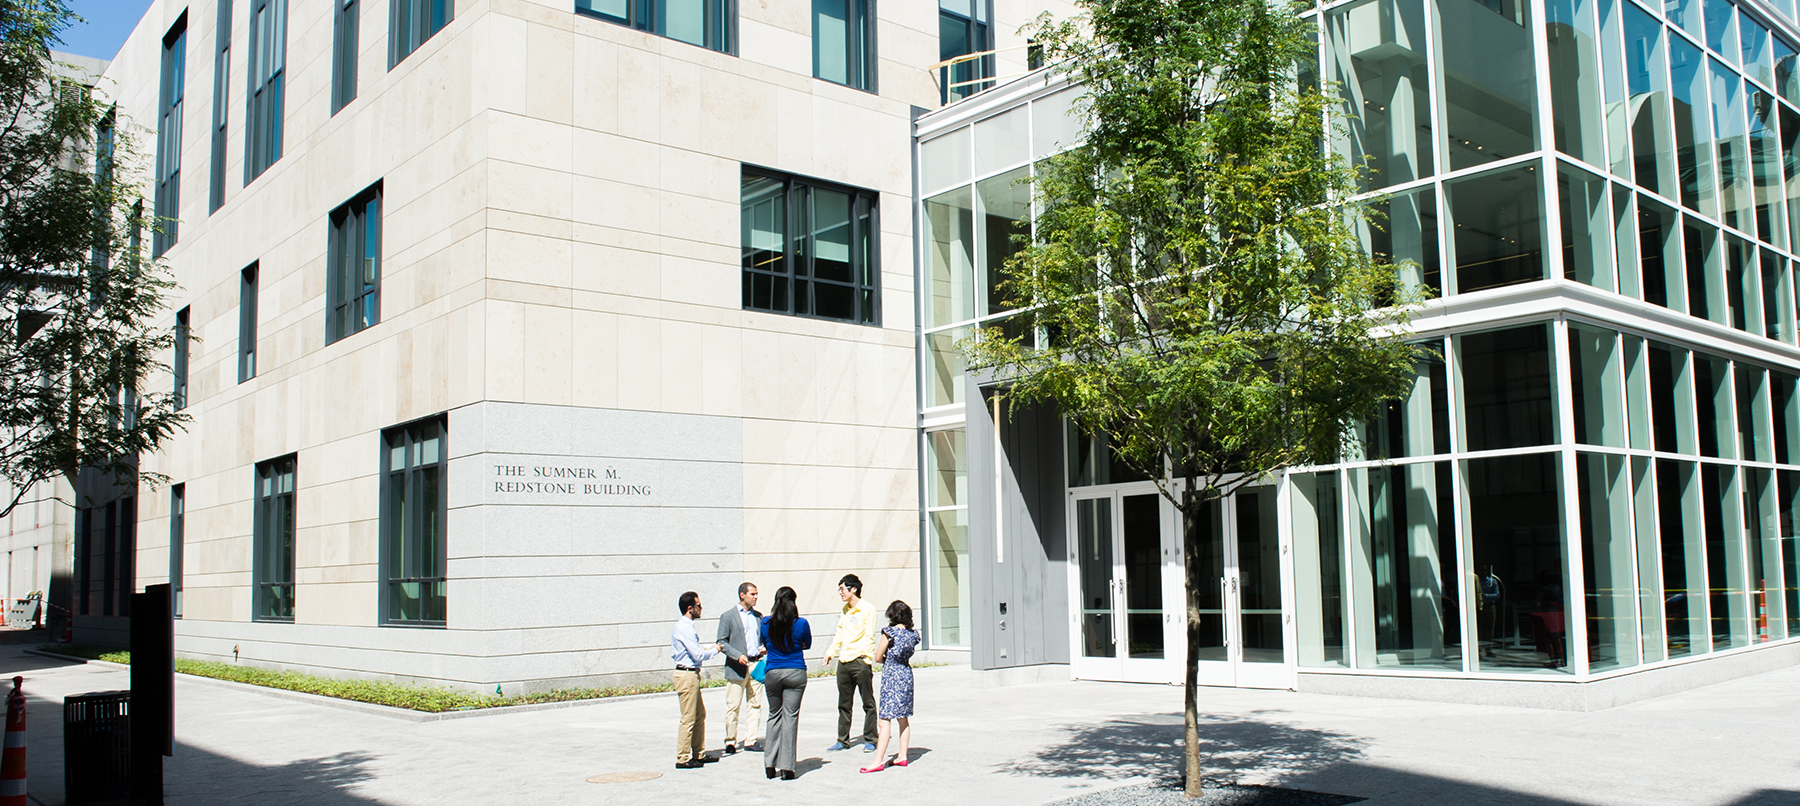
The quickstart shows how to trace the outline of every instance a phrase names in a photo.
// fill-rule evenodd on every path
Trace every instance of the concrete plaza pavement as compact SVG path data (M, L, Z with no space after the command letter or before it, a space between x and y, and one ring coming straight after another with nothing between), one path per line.
M423 722L186 676L177 682L177 750L165 763L168 803L345 806L364 804L734 804L897 800L913 804L1036 804L1172 774L1179 763L1181 691L1171 686L1062 682L979 688L965 667L921 669L913 766L872 775L857 773L872 758L860 752L825 753L835 727L835 685L815 678L801 713L800 779L790 782L765 780L759 754L739 754L697 771L673 770L675 703L668 695ZM1800 804L1800 668L1792 668L1597 712L1583 713L1229 689L1202 689L1203 739L1211 778L1365 797L1370 806L1413 804L1665 804L1735 806ZM53 806L62 801L60 699L71 694L129 687L127 670L108 664L78 664L28 655L20 647L0 646L0 673L25 675L30 705L30 789L33 802ZM708 689L708 746L720 747L724 691ZM663 773L657 780L593 785L586 777L625 770Z

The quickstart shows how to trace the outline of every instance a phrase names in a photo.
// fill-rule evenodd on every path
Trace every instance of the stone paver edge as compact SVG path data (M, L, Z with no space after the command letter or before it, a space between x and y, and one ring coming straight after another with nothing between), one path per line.
M490 716L674 696L674 691L498 707L434 713L417 711L370 703L181 673L176 673L180 679L313 704L365 713L418 723L482 716ZM96 664L129 671L130 665L98 660L85 659L32 649L25 649L27 654L78 664Z

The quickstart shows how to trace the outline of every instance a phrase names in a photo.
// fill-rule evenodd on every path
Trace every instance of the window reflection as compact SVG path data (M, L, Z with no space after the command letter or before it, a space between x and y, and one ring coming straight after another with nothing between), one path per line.
M1429 82L1426 57L1423 0L1373 0L1330 12L1327 21L1327 60L1332 80L1339 89L1345 121L1333 138L1334 149L1351 165L1366 166L1364 189L1374 189L1434 174Z
M1567 591L1567 565L1562 534L1557 454L1533 454L1466 461L1468 513L1465 519L1469 535L1476 589L1480 597L1475 620L1480 650L1475 666L1483 671L1572 670L1568 660Z
M1551 378L1550 329L1546 323L1458 336L1458 364L1461 369L1466 450L1475 451L1549 444L1555 441Z
M1512 0L1438 0L1440 41L1457 43L1455 47L1443 48L1442 56L1447 148L1451 170L1466 168L1532 151L1537 147L1535 123L1537 108L1533 42L1529 27L1529 3Z
M1456 290L1462 293L1544 278L1543 235L1540 183L1534 165L1484 174L1450 183L1447 190L1453 226L1449 234L1456 263Z

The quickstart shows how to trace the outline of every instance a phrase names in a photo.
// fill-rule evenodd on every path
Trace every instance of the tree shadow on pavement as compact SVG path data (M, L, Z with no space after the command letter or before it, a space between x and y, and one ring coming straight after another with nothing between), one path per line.
M178 743L175 756L165 759L165 795L168 802L186 804L242 804L251 795L259 806L278 806L316 804L320 806L356 806L378 802L354 793L354 789L376 777L370 766L379 756L359 751L266 766L252 764Z
M1182 756L1183 725L1179 716L1147 715L1073 727L1066 741L999 766L1003 772L1052 777L1097 777L1116 780L1138 777L1166 778L1179 775ZM1203 719L1200 724L1201 754L1209 776L1231 779L1241 772L1254 771L1260 775L1279 775L1315 770L1360 757L1362 741L1342 734L1241 719Z

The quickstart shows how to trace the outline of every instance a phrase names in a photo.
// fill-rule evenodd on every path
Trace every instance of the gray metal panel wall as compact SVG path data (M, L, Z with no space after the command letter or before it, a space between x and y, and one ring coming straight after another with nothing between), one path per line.
M1061 416L1048 406L1004 410L999 429L1000 456L996 457L992 394L970 377L967 381L968 416L966 430L970 487L969 540L972 571L968 623L971 630L972 668L985 669L1068 662L1069 613ZM1000 506L1000 536L996 540L995 506ZM999 490L994 483L996 464L1000 471Z

